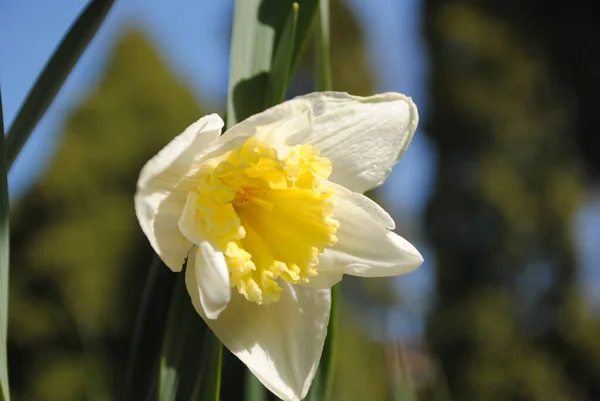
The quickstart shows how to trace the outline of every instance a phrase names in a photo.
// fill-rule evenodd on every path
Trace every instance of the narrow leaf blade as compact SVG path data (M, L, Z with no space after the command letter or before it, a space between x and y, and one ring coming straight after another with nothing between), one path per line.
M255 376L248 370L246 373L245 384L245 401L267 401L267 393L265 388Z
M176 276L166 267L162 263L156 255L150 267L136 321L123 391L121 400L125 401L136 399L149 399L155 390L158 376L159 358L163 340L163 333L169 309L169 303L175 282Z
M0 94L0 399L6 401L10 401L9 389L7 360L6 356L7 338L8 303L9 257L9 239L10 235L9 224L9 201L7 179L7 175L8 171L6 167L3 119L1 93Z
M297 0L300 8L298 18L293 57L291 61L291 65L290 74L293 74L299 63L302 55L306 47L314 26L315 21L319 7L320 1L318 0Z
M339 312L340 294L339 283L331 289L332 303L328 331L318 371L307 396L307 401L331 401L333 392L333 382L335 370L335 362L337 354L337 343ZM330 50L329 33L329 0L320 0L319 9L317 17L316 63L315 67L316 75L316 84L317 90L322 91L332 90L331 66L329 48Z
M191 400L212 401L217 401L220 389L220 377L222 346L210 331L191 303L185 284L185 273L179 273L177 278L170 305L161 354L158 397L158 401L187 401Z
M231 52L228 96L227 115L227 126L230 127L246 118L263 110L266 104L265 91L269 81L274 54L274 50L278 44L294 1L290 0L236 0L235 7ZM288 76L293 74L310 35L318 5L318 0L297 0L298 10L293 49Z
M327 91L332 90L332 79L330 54L329 7L329 0L320 0L319 5L319 10L317 16L316 32L317 36L316 41L316 64L315 68L316 74L316 87L318 91Z
M206 334L203 352L201 372L198 376L193 395L191 401L219 401L220 397L220 388L222 368L223 351L223 347L220 342L210 330L206 330Z
M231 127L236 123L260 111L263 107L265 94L264 89L266 85L270 69L275 39L275 29L267 23L260 20L259 15L262 0L236 0L235 7L232 39L227 110L227 126Z
M32 88L9 130L6 140L6 157L8 169L10 169L33 130L52 102L65 80L101 24L115 0L92 0L80 15L61 42Z
M269 107L278 104L284 100L291 72L291 63L294 55L295 49L296 28L298 19L299 9L298 3L293 3L288 16L285 26L279 39L272 66L270 77L266 91L266 100L265 107Z

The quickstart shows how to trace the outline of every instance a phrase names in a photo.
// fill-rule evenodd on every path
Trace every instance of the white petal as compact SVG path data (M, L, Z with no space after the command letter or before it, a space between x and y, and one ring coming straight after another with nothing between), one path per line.
M347 274L365 277L379 277L394 276L407 273L419 267L423 261L421 254L406 240L385 228L382 224L372 219L367 212L344 197L340 197L334 211L333 217L339 221L340 226L336 234L338 241L336 245L326 250L324 254L320 256L318 270L342 271Z
M247 366L266 388L284 401L296 401L304 398L314 377L321 356L327 329L331 304L330 290L316 290L283 282L284 291L280 300L272 304L260 306L250 302L234 290L228 306L216 320L206 319L202 312L198 297L191 291L192 301L196 309L223 344Z
M214 114L202 118L188 128L173 140L144 166L139 177L137 191L135 197L135 208L137 217L141 227L155 251L172 271L181 271L183 263L191 246L190 242L182 236L177 225L189 191L189 184L184 179L191 169L195 159L214 147L213 142L219 137L223 123L218 115Z
M206 152L210 145L220 136L221 130L224 124L221 118L216 113L203 117L191 125L182 133L176 137L143 167L138 182L138 187L146 188L163 183L159 181L167 181L166 185L173 185L187 173L195 157L200 154Z
M204 314L208 319L216 319L222 311L226 308L231 296L231 290L229 278L229 273L223 253L214 248L208 241L203 241L195 251L191 252L188 261L186 272L186 286L192 297L198 299Z
M309 133L301 124L294 127L288 125L276 130L275 134L280 140L284 140L291 146L301 143L310 143L320 150L322 155L330 159L334 167L330 180L357 192L364 192L381 184L407 148L418 125L418 110L410 98L398 93L386 93L368 97L359 97L340 92L316 92L311 94L298 97L270 108L241 122L223 135L222 140L228 141L253 135L258 127L274 124L301 114L306 114L313 125Z
M329 158L333 165L333 172L329 179L354 191L362 193L381 184L407 148L418 125L418 113L416 107L410 98L397 93L388 93L367 97L356 97L344 93L326 92L324 93L314 93L300 98L311 102L314 117L312 135L305 140L321 151L322 156Z
M330 183L338 198L341 196L363 210L364 212L368 214L370 218L379 224L390 230L395 229L395 222L388 212L375 202L366 196L360 193L354 192L340 185Z
M220 139L223 141L235 141L244 140L250 136L258 134L259 138L266 141L271 144L290 142L298 143L301 142L311 134L312 128L312 111L309 102L293 100L279 104L246 119L225 132Z
M201 229L200 218L197 214L198 195L195 191L191 191L187 195L186 201L178 221L178 227L185 238L193 244L197 244L198 245L205 241L206 237L204 233Z
M320 271L317 276L311 277L308 283L302 284L310 288L317 289L329 289L342 280L343 276L343 271L328 271Z

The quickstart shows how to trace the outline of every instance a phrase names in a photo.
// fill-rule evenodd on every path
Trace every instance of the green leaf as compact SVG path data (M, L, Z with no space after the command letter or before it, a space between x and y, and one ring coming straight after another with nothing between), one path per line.
M266 389L254 375L247 369L245 380L245 390L244 388L245 396L245 401L267 401L267 394Z
M332 397L336 355L337 351L336 345L337 343L340 295L339 283L333 287L331 292L332 300L330 319L328 327L328 334L325 343L318 371L307 396L307 401L330 401ZM316 48L316 84L317 90L322 91L332 90L331 64L330 57L329 7L329 0L320 0L316 28L317 33Z
M266 108L266 88L270 78L272 62L274 61L274 51L281 37L294 2L290 0L236 0L234 16L231 51L227 115L227 126L231 127L236 123ZM318 6L318 0L297 0L299 7L295 32L295 41L288 77L292 75L300 59L301 54L306 45Z
M296 0L300 8L296 31L296 36L294 48L294 54L291 63L290 75L295 71L300 61L307 44L313 28L316 15L317 15L319 4L319 0Z
M80 15L60 44L34 85L9 130L6 140L6 159L9 170L41 117L42 117L60 89L66 78L93 37L115 0L92 0Z
M169 310L169 303L175 282L176 277L156 256L149 270L135 327L122 396L123 401L135 399L149 399L156 390L156 385L158 378L159 357L162 348L164 328Z
M222 352L222 346L207 327L202 319L194 309L185 285L185 273L180 273L177 278L170 305L163 343L160 366L158 397L158 401L187 401L191 400L218 401L220 386L220 376Z
M275 29L259 19L259 10L262 0L236 0L235 6L231 48L227 114L227 126L230 127L249 116L262 110L264 102L264 97L268 74L270 70L273 49L275 41Z
M320 0L319 5L319 11L317 17L316 29L317 33L316 47L316 64L315 68L316 72L316 87L318 91L328 91L332 90L331 62L330 57L330 40L329 15L330 9L329 4L329 0Z
M293 3L288 16L285 26L279 39L272 66L270 77L266 91L266 101L265 106L268 107L281 103L285 98L291 71L291 64L294 54L295 37L299 11L298 3Z
M223 355L223 346L210 330L207 330L203 349L202 366L198 375L193 395L189 400L196 401L219 401L220 395L221 372Z
M332 301L330 317L328 328L328 334L325 342L320 364L306 399L308 401L328 401L332 400L333 388L333 382L335 370L335 361L337 357L337 338L339 326L338 322L339 318L340 289L338 283L331 290Z
M0 93L0 399L6 401L10 401L9 389L7 360L6 355L7 333L9 277L9 240L10 236L9 223L9 201L7 179L7 169L5 155L3 118L1 92Z

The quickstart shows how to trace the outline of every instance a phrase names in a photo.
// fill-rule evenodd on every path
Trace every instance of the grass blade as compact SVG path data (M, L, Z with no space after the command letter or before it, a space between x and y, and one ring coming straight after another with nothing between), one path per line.
M66 78L93 37L115 0L92 0L80 15L61 42L32 88L9 130L6 140L6 161L8 169L10 169L37 123L44 114L63 84Z
M335 362L337 355L337 338L339 326L338 322L339 318L340 288L338 284L333 287L331 291L332 299L331 313L328 328L328 334L325 342L319 367L305 401L328 401L332 400L334 375L335 371Z
M223 355L223 347L219 341L210 330L206 330L206 334L203 352L201 372L198 376L193 396L189 400L196 401L219 401L220 395L221 372Z
M296 28L298 20L299 8L298 3L293 3L280 38L279 38L266 91L266 101L265 106L268 107L280 103L284 100L288 85L289 80L291 73L291 65L295 49L295 44Z
M317 33L316 48L316 64L315 68L316 72L316 87L318 91L327 91L332 90L331 61L330 58L330 35L329 12L330 14L329 0L320 0L319 5L319 9L317 17L316 29Z
M220 389L220 376L222 353L222 346L207 327L202 319L194 309L185 285L185 273L178 273L177 279L171 300L162 348L160 367L158 397L158 401L174 401L205 400L217 401Z
M158 377L159 356L163 340L163 333L169 307L169 303L175 282L176 276L162 264L159 258L156 256L149 270L148 276L143 293L140 308L135 326L131 349L121 401L149 399L156 388Z
M267 393L265 388L255 376L247 369L245 380L245 387L244 391L245 393L245 401L267 401Z
M328 327L328 334L325 343L319 367L311 388L307 396L307 401L329 401L332 399L335 362L337 351L337 338L339 313L340 293L339 283L333 287L331 291L332 301L330 319ZM316 64L315 68L316 74L316 84L317 90L322 91L332 90L332 84L330 54L329 11L329 0L320 0L318 16L317 17Z
M9 273L9 239L10 235L9 224L9 201L7 179L7 169L5 155L3 118L1 92L0 93L0 399L6 401L10 400L9 392L7 360L6 356L8 307Z
M319 4L319 0L296 0L300 8L298 16L293 56L291 62L290 75L294 72L298 65L308 42L308 40L311 34L318 11Z

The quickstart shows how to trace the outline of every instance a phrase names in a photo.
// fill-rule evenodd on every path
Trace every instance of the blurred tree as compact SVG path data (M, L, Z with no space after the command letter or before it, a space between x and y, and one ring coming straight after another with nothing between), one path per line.
M553 1L505 2L497 0L427 0L424 15L431 60L431 100L427 130L439 154L436 185L428 210L427 232L437 254L437 303L430 318L429 338L445 373L453 400L600 400L600 335L598 321L585 311L577 292L577 263L571 238L571 219L581 201L585 188L574 132L589 145L598 141L595 129L598 116L591 105L593 90L583 97L583 81L592 88L600 85L597 52L589 56L589 46L600 33L597 16L581 0L566 4ZM589 156L598 149L584 151Z
M14 211L9 334L9 351L12 387L17 400L91 400L112 399L113 390L122 385L132 326L152 252L137 223L133 206L133 198L138 174L143 164L179 132L202 115L197 102L187 88L170 71L153 47L138 30L129 30L120 39L98 85L67 118L59 150L45 176L19 203Z

